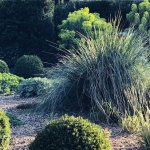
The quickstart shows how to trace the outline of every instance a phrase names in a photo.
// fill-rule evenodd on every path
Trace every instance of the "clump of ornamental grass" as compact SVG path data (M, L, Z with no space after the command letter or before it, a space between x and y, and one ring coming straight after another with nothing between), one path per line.
M67 53L59 63L57 66L52 69L49 75L52 78L59 78L61 82L49 90L49 92L44 100L41 109L46 110L53 112L60 110L71 112L77 111L80 112L87 112L96 116L104 116L108 119L110 115L116 117L116 111L120 115L124 114L127 110L131 113L134 111L133 106L137 108L140 103L144 103L145 99L143 94L147 88L149 84L149 80L150 66L147 59L147 52L148 48L143 40L143 35L136 35L131 28L125 34L121 34L119 27L114 25L112 30L105 31L100 30L94 32L92 37L86 37L82 36L82 40L79 44L79 50L75 51L67 51ZM110 111L108 110L117 110L115 111Z

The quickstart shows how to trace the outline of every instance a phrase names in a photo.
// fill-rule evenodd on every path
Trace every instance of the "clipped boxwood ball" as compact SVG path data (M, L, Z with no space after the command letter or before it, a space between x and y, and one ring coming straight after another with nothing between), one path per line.
M0 60L0 73L8 73L9 72L9 68L6 62L2 60Z
M24 55L18 59L15 66L14 70L16 75L21 76L25 78L35 77L37 76L41 76L41 75L43 72L43 64L40 58L34 55Z
M5 113L4 112L0 110L0 150L8 150L9 143L10 139L10 125L9 120Z
M80 117L74 118L76 117L65 115L59 119L51 122L52 123L48 124L44 130L38 134L34 142L30 145L29 149L32 150L110 150L111 148L109 139L102 130L101 127L86 120Z

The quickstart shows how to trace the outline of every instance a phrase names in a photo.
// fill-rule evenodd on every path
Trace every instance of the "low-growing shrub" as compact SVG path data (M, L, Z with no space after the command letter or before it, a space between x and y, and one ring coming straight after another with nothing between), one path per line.
M0 109L0 150L8 150L9 143L10 139L10 128L9 119L6 114L2 111Z
M0 94L11 94L15 93L15 92L17 89L19 85L19 83L24 79L22 78L17 76L9 73L8 74L6 73L0 73Z
M18 94L22 97L28 97L39 96L44 95L49 87L52 86L53 82L54 81L46 78L35 77L37 78L30 78L25 80L21 82L18 88L17 93Z
M43 64L40 58L34 55L25 55L21 57L20 57L17 61L15 65L14 71L16 75L26 78L34 77L38 76L42 76L43 72Z
M2 60L0 60L0 73L8 73L9 72L9 68L6 62Z
M59 149L68 150L110 150L111 148L109 139L102 130L101 127L95 124L89 122L89 121L79 117L76 118L72 116L67 116L65 115L59 119L51 122L51 123L47 125L45 129L40 133L37 136L35 140L30 146L29 150L61 150Z
M138 116L137 115L131 116L127 115L126 117L122 118L121 125L123 130L130 133L138 133L140 129L141 123L141 122Z

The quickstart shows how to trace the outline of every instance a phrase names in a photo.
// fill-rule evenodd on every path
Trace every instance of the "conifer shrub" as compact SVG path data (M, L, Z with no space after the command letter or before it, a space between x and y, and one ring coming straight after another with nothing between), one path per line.
M101 127L86 120L80 117L74 118L76 117L65 115L59 119L51 122L52 123L48 124L44 130L38 134L35 140L30 146L29 150L61 150L59 149L68 150L110 150L111 148L110 144L109 137L107 137L101 128Z
M26 78L41 76L42 76L43 72L43 64L40 58L34 55L24 55L18 59L15 65L14 71L16 75Z
M8 150L9 143L10 139L10 126L9 119L6 114L2 111L0 109L0 150Z
M0 73L8 73L9 72L9 68L6 62L2 60L0 60Z

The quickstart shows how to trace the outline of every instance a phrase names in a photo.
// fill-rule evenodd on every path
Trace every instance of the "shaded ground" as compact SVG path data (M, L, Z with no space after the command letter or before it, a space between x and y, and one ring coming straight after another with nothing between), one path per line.
M9 150L26 150L28 149L28 145L33 141L38 131L39 131L47 124L48 120L48 116L44 115L44 117L42 114L35 112L34 113L30 111L27 109L21 110L23 109L17 109L16 107L19 105L25 104L32 103L36 102L36 98L32 99L31 98L27 99L21 99L15 96L7 96L3 97L0 97L0 108L1 108L10 113L11 113L21 120L23 124L15 127L12 127L12 137ZM126 133L122 133L120 128L116 126L117 127L113 127L106 125L101 125L105 128L109 128L107 129L111 130L111 137L110 137L112 144L113 149L123 149L121 150L128 149L139 149L137 148L141 146L140 145L138 137L135 135L131 135Z

